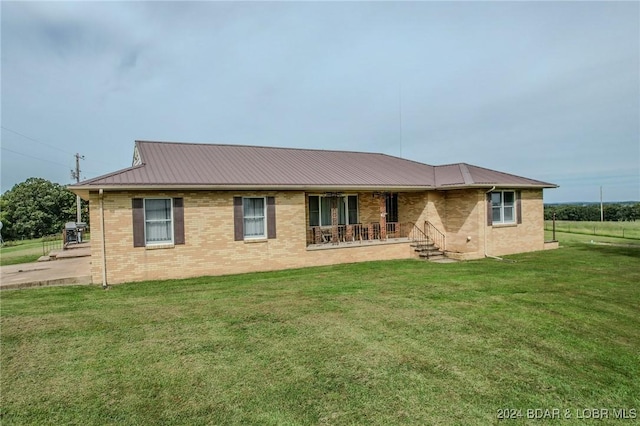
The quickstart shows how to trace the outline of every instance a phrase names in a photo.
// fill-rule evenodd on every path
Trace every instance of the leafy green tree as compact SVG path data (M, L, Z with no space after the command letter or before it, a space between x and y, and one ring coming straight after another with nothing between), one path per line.
M36 238L46 235L61 233L65 222L75 221L76 215L76 196L62 185L51 182L45 179L32 177L21 183L17 184L10 190L0 196L0 219L3 224L2 235L5 240L9 240L25 238Z
M570 204L566 205L545 205L544 210L544 214L545 220L551 220L555 212L557 220L576 221L600 221L601 217L600 208L600 204L594 203L595 204L581 205ZM604 205L604 221L631 221L640 220L640 203L627 204L619 203L608 203Z

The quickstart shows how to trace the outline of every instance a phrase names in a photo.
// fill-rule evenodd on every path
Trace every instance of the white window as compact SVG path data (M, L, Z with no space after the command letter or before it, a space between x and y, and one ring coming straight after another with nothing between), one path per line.
M172 244L173 240L172 199L144 199L145 239L146 245L163 244Z
M516 219L515 204L515 191L495 191L491 193L492 219L493 224L504 224L515 223Z
M309 226L331 226L331 208L332 198L337 198L338 218L338 224L341 225L358 223L358 202L357 195L350 195L334 197L315 195L309 195Z
M244 222L243 226L244 232L244 237L248 239L257 238L267 238L265 215L265 206L266 202L264 197L247 197L243 199L243 218Z

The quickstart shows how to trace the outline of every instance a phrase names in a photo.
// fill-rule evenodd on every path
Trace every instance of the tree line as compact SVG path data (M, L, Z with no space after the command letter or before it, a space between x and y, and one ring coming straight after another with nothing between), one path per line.
M578 221L601 221L601 212L599 204L587 204L583 205L575 204L554 204L554 205L544 205L544 216L545 220L552 220L555 212L555 220ZM631 221L640 220L640 203L608 203L603 205L604 221Z
M0 220L3 225L1 232L5 241L35 238L61 233L66 222L76 222L76 196L62 185L51 182L45 179L32 177L21 183L17 184L11 189L0 195ZM83 221L88 222L87 205L83 200L81 207Z

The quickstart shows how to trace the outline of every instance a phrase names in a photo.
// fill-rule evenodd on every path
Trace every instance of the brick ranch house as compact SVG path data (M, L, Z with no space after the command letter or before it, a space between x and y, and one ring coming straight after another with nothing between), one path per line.
M223 145L136 141L132 167L72 185L69 189L90 202L93 282L105 285L124 282L239 273L375 260L410 258L439 251L454 259L472 259L554 248L554 243L544 243L543 190L557 185L462 163L435 166L377 153Z

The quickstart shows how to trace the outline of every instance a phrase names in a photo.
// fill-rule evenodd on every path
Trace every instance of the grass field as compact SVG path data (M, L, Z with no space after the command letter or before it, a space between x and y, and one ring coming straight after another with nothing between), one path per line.
M556 230L562 232L585 234L597 236L605 236L627 238L640 240L640 221L626 222L601 222L579 221L556 221ZM552 221L545 221L545 230L552 230Z
M11 265L13 264L35 262L40 256L43 256L43 245L42 238L34 239L8 242L5 246L0 247L0 266Z
M233 276L119 285L105 291L95 287L64 287L2 292L1 418L1 424L268 424L522 424L526 420L498 422L503 409L517 409L526 418L527 409L568 409L573 417L569 424L581 424L580 410L598 408L640 410L640 250L636 248L583 244L580 235L561 241L562 249L508 257L510 261L483 260L450 264L435 264L410 260L355 264ZM558 423L541 420L534 424Z
M556 238L560 243L561 246L570 245L575 245L576 243L589 244L614 244L622 246L627 246L640 248L640 240L618 237L596 236L589 234L585 234L562 232L556 231ZM552 240L553 235L552 231L545 231L545 240L548 241Z
M34 262L41 256L46 255L52 250L61 249L63 244L62 235L57 235L48 237L27 240L11 241L0 247L0 266ZM90 233L85 233L82 238L87 242L90 237Z

